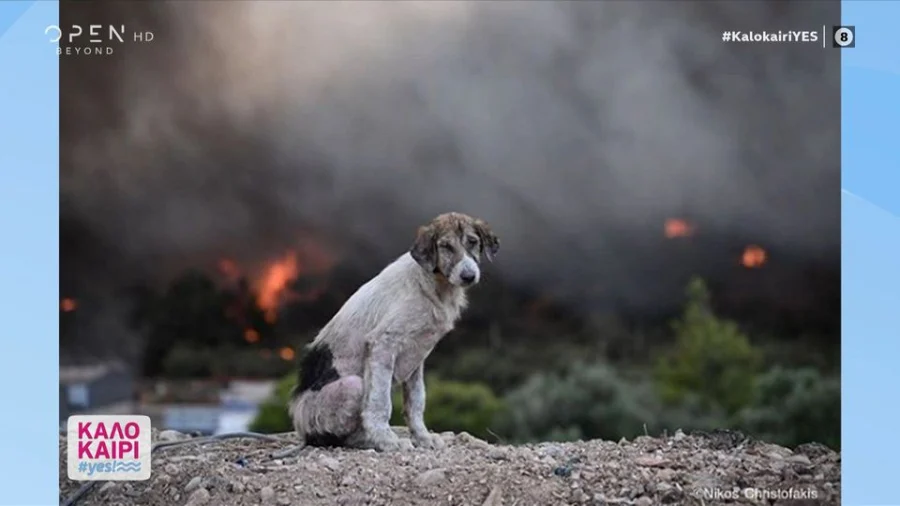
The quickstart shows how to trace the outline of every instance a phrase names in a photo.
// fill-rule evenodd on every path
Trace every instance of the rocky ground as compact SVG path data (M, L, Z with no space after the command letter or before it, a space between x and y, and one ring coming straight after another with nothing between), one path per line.
M75 505L218 506L254 506L470 505L477 506L598 505L607 504L649 506L664 504L706 505L725 504L840 504L840 454L818 444L803 445L793 450L748 439L734 432L686 435L680 432L664 438L640 437L633 441L594 441L513 446L489 444L466 434L443 433L448 448L437 451L418 450L386 454L357 450L306 448L291 457L273 458L271 454L295 443L287 434L283 443L250 439L233 439L205 445L188 444L161 449L153 454L151 479L143 482L98 483ZM60 436L60 502L66 500L83 484L66 478L65 436ZM172 440L189 437L167 431L153 437Z

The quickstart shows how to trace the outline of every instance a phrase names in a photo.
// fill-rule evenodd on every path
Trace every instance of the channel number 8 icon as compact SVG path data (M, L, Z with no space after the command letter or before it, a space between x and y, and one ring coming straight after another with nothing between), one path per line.
M855 33L853 27L841 26L839 27L835 27L833 38L835 47L844 48L854 47L855 39Z

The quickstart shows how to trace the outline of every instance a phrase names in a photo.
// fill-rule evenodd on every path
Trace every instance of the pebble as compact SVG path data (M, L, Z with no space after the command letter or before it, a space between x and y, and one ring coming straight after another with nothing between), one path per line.
M172 441L176 441L181 440L186 438L185 435L175 430L163 430L158 435L158 440L166 442Z
M333 458L327 456L323 456L319 458L319 463L324 467L333 472L337 471L341 466L340 462Z
M643 496L639 498L634 502L635 506L653 506L653 500L647 496Z
M572 500L577 503L586 503L590 500L590 496L581 489L575 489L572 495Z
M458 438L466 445L476 449L485 449L489 448L490 444L483 440L475 437L465 431L459 434Z
M171 464L166 464L163 469L165 473L171 476L174 476L178 474L180 470L179 467L174 464L169 463Z
M115 482L107 482L100 487L99 492L102 493L110 491L116 488L117 483Z
M202 482L202 478L198 476L193 478L189 481L185 487L184 491L189 494L195 490L201 487Z
M481 506L501 506L503 502L502 493L502 489L498 486L494 486L490 492Z
M275 497L275 490L271 487L267 486L260 489L260 497L263 504L271 504Z
M640 466L649 467L661 467L669 463L664 459L657 456L643 456L635 459L635 463Z
M419 487L430 487L438 484L446 480L446 473L444 469L439 468L429 470L422 473L414 479L414 484Z
M487 456L489 459L496 460L508 460L508 455L506 449L499 447L493 447L488 451Z
M675 441L680 441L686 438L686 436L684 433L681 429L677 429L673 437Z
M791 455L791 456L784 459L793 463L797 463L805 465L811 465L811 460L806 455L800 454Z
M204 505L208 503L210 499L210 495L208 491L204 488L199 488L192 493L189 497L187 502L184 506L200 506Z

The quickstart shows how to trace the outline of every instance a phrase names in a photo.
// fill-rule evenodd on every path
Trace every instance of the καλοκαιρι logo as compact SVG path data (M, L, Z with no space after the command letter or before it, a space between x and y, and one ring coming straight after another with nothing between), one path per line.
M67 447L68 477L73 480L84 481L100 480L109 481L136 481L149 479L151 470L151 426L149 417L141 415L76 415L68 418L67 427Z

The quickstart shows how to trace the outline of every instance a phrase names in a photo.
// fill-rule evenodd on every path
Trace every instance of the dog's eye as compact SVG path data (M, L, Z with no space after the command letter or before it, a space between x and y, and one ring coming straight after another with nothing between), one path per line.
M478 245L478 241L476 238L470 237L467 240L467 245L469 248L473 248L477 246Z
M452 252L454 249L451 243L443 243L439 246L444 250Z

